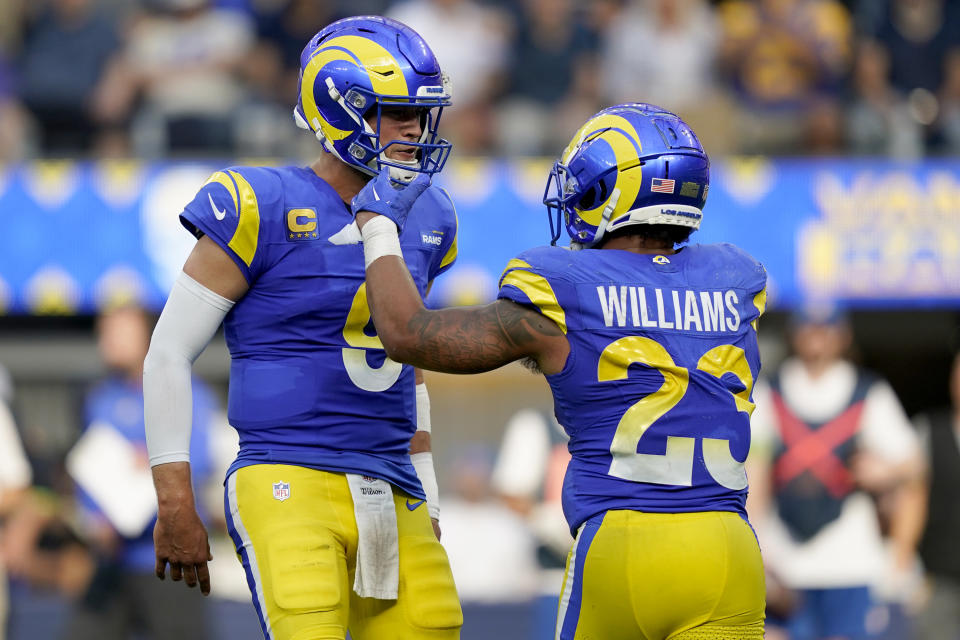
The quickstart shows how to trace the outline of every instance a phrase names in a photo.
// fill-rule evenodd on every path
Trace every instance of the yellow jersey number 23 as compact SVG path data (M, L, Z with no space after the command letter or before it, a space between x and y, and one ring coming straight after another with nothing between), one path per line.
M626 379L630 364L641 363L657 369L665 378L661 387L632 405L620 419L610 449L613 459L609 471L610 475L632 481L671 485L688 486L692 485L695 441L693 437L668 436L665 454L648 454L636 452L641 438L655 422L680 402L687 390L689 379L689 370L677 365L664 347L652 339L640 336L628 336L612 342L601 353L598 365L598 380L602 382ZM697 369L718 378L729 372L735 375L745 388L737 393L731 393L736 410L751 415L754 405L749 399L754 382L743 349L727 344L712 348L699 359ZM703 456L707 470L717 483L732 490L739 490L748 486L743 462L737 461L731 454L728 439L703 438Z

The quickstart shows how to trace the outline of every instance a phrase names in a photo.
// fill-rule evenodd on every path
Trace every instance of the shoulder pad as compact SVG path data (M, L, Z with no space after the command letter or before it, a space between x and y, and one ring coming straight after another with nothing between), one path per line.
M567 330L566 314L558 299L555 287L556 281L564 279L557 275L558 271L554 268L557 263L569 257L564 247L539 247L524 252L509 262L500 277L498 298L504 298L522 304L534 307L557 324L565 334Z
M763 315L766 309L767 301L767 273L762 264L741 248L729 243L723 243L712 245L698 245L705 253L705 259L711 263L711 269L722 276L726 280L744 289L752 298L752 302L758 313L758 317Z
M729 243L718 243L720 244L700 245L696 246L702 253L702 260L709 263L717 271L747 290L758 291L766 287L766 271L762 264L741 248Z
M209 236L248 268L252 265L259 243L262 212L282 197L281 183L275 172L266 168L232 167L215 172L203 185L192 202L185 207L181 220L186 227L196 235L204 234Z
M508 263L501 278L510 270L515 263L521 262L525 264L526 269L547 277L566 279L564 275L571 261L571 253L567 247L551 246L541 246L525 250Z

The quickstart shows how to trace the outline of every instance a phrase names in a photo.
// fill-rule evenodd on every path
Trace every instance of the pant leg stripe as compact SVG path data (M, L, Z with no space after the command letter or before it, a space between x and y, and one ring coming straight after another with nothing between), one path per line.
M568 612L568 607L572 589L572 572L575 567L575 563L577 559L578 544L580 540L579 532L575 541L564 577L563 582L563 587L560 596L559 605L554 636L555 640L559 640L562 627Z
M227 489L225 497L226 505L226 514L228 531L236 547L239 551L245 571L249 588L253 596L253 603L257 613L265 639L273 640L262 588L259 579L260 574L255 551L250 538L240 518L236 490L236 471L227 478Z
M583 575L589 548L602 522L602 517L590 520L581 527L574 545L560 602L556 631L556 640L572 640L576 632L582 600Z

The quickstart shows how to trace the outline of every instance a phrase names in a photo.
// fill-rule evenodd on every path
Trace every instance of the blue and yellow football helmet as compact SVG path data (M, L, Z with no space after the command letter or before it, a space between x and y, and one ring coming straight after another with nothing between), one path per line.
M699 228L709 184L709 160L694 132L676 115L657 106L641 103L628 103L607 108L594 115L575 135L553 167L547 182L544 198L550 221L553 245L558 241L564 225L573 243L586 247L594 246L608 233L629 225L642 224L660 224Z
M450 104L450 87L434 55L424 40L413 30L400 22L379 16L357 16L336 21L317 33L301 52L298 102L294 110L294 118L299 127L313 131L326 150L345 162L370 175L377 174L382 166L391 166L396 179L410 179L416 173L435 173L441 170L449 154L451 144L439 137L437 130L443 108ZM418 142L384 141L380 139L381 114L384 107L410 105L421 110L422 135ZM408 163L387 158L384 151L393 144L418 147L417 159ZM376 113L376 128L366 121L374 109Z

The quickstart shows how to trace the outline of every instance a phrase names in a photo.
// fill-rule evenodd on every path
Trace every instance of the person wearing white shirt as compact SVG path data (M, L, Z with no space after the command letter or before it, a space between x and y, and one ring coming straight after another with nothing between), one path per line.
M769 573L798 595L797 606L783 623L791 638L798 640L827 637L867 638L871 612L877 604L876 589L888 586L892 576L907 576L915 565L916 547L923 525L920 484L923 466L918 439L894 391L885 380L845 359L853 338L847 318L835 308L808 308L795 316L790 341L795 354L753 392L756 408L752 418L749 514L757 532ZM891 497L889 542L882 535L875 499L879 496Z
M32 471L24 450L13 416L8 406L10 388L6 369L0 368L0 516L5 516L15 508L25 490L30 486L32 479ZM6 624L8 612L7 578L3 563L0 561L0 640L6 638ZM0 536L4 532L0 528Z

